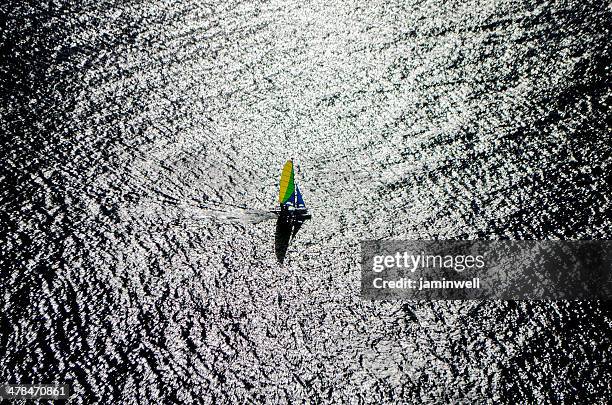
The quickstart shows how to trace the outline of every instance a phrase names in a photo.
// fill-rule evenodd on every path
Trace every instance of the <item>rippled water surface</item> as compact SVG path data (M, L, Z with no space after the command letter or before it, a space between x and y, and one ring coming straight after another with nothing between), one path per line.
M137 403L261 401L269 402L380 401L455 402L494 399L510 403L579 400L596 403L610 397L610 312L604 302L366 302L359 297L359 242L364 239L418 238L609 239L612 235L610 177L610 6L602 1L547 1L538 5L517 1L366 1L332 2L67 1L34 3L11 1L3 5L0 124L5 140L0 148L2 309L0 380L6 382L70 382L75 402ZM275 255L275 220L265 211L275 206L280 168L292 156L298 167L296 176L314 217L301 228L280 266Z

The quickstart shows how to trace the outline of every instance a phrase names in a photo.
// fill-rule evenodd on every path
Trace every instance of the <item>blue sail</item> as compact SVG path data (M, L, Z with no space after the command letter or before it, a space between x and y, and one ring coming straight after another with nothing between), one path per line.
M305 207L305 204L302 195L298 186L296 184L296 207Z
M294 200L295 202L295 190L289 197L286 202L281 205L288 206L293 206L295 205Z

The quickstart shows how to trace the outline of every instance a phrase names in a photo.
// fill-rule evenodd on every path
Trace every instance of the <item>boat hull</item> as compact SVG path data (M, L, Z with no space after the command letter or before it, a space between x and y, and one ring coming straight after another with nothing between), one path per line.
M312 217L306 209L286 210L274 209L276 210L270 210L270 212L275 214L281 218L283 218L289 221L301 221L311 219Z

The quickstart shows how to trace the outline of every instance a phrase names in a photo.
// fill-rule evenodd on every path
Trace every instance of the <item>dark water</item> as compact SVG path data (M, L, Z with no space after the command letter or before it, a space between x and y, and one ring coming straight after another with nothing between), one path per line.
M26 2L2 3L0 131L5 139L0 150L2 307L0 382L72 383L74 403L201 402L296 402L310 397L315 402L361 401L478 402L487 398L508 403L564 401L601 402L610 397L610 311L604 302L367 302L359 299L359 243L362 239L417 238L607 239L612 236L610 177L610 6L603 1L497 2L223 2L169 1L109 2L102 1ZM281 267L275 253L275 220L264 212L275 205L279 170L290 156L298 163L297 177L313 215L290 244Z

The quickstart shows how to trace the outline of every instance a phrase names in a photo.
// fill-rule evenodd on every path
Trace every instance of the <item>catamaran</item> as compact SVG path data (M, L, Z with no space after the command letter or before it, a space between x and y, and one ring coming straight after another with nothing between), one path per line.
M285 164L282 171L280 180L279 201L280 206L279 209L270 211L289 221L303 221L311 218L311 216L308 212L298 185L295 183L294 174L294 166L292 160L288 160Z

